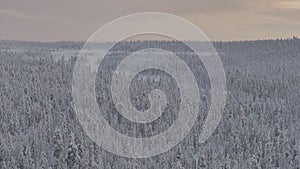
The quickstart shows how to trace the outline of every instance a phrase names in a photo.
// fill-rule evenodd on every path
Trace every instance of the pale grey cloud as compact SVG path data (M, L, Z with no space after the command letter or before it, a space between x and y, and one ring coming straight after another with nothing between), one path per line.
M24 20L31 19L48 19L53 18L55 17L48 15L50 16L42 15L33 15L26 13L14 10L6 9L0 9L0 15L5 15L9 17L12 17L16 19L26 19Z

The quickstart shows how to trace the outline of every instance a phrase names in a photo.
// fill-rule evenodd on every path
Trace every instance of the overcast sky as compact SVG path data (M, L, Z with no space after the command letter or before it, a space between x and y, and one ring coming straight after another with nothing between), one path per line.
M293 36L300 36L300 0L46 0L0 0L0 39L28 40L41 41L78 40L84 41L88 39L95 31L108 22L119 17L130 14L140 12L164 12L180 16L190 21L197 26L212 40L235 40L281 38L289 38Z

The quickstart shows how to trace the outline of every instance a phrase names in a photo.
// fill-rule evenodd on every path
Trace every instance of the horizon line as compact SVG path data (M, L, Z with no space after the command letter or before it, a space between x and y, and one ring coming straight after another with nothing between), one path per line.
M211 40L208 42L225 42L223 43L230 42L244 42L261 41L265 41L284 40L292 40L296 39L300 40L300 37L296 36L291 36L293 37L287 37L281 38L283 37L277 38L267 38L259 39L261 38L255 39L244 39L226 40ZM80 40L57 40L53 41L53 40L48 41L40 40L26 40L8 39L4 39L0 38L0 41L11 41L20 42L39 43L56 43L67 42L71 43L72 42L81 43L85 43L88 41ZM145 39L145 40L138 39L136 40L122 40L126 42L130 42L149 41L161 41L170 42L175 41L179 41L181 40L159 40L160 39L154 40L149 40ZM102 42L92 42L95 43L112 43L115 41L104 41ZM190 40L182 40L181 41L188 42L198 42L200 41Z

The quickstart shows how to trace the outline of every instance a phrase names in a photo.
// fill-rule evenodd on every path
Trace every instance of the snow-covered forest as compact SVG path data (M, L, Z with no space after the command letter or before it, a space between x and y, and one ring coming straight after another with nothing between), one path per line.
M133 137L147 137L155 135L167 129L176 118L176 113L179 108L179 90L173 79L166 74L158 71L143 72L136 77L130 86L132 103L140 110L147 110L149 106L148 96L151 90L158 88L164 90L169 104L161 118L149 124L136 124L119 115L105 89L109 88L111 72L124 57L133 50L151 47L158 47L179 53L192 69L200 69L197 79L204 90L201 96L202 105L197 121L192 130L178 145L165 153L157 156L143 159L135 159L120 157L105 151L90 139L81 127L75 114L72 99L72 74L77 55L84 44L80 42L56 42L50 43L0 40L0 169L55 169L76 168L89 169L104 168L111 169L151 168L155 169L172 168L216 168L231 169L256 168L260 169L269 168L295 169L300 167L300 39L287 39L250 41L212 42L220 56L225 70L227 86L227 101L220 124L210 138L204 144L199 144L197 140L207 113L210 97L208 92L210 84L204 69L200 62L194 61L188 50L177 42L155 41L141 41L120 43L101 65L97 79L96 91L98 104L104 109L110 109L102 114L112 127L121 133Z

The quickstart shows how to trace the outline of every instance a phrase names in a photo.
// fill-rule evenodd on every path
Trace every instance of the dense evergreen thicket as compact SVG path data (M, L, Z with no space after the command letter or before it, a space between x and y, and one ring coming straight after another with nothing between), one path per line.
M201 125L205 120L209 99L209 94L205 93L201 96L203 106L195 125L190 134L179 144L169 151L158 156L145 159L132 159L120 157L105 151L91 140L85 133L78 122L73 108L72 95L72 73L77 55L83 44L79 42L68 42L46 43L10 41L0 41L0 168L7 169L22 168L26 169L39 168L150 168L281 168L300 168L300 40L296 38L285 40L276 40L232 42L214 42L214 46L220 55L225 69L228 93L226 106L220 123L217 129L205 144L197 144L197 137L201 131ZM149 108L147 96L152 89L150 85L163 88L172 103L164 117L150 125L143 125L131 124L113 109L111 114L103 114L112 126L121 133L134 137L145 137L157 134L167 128L176 118L177 103L179 102L177 86L172 79L166 75L159 77L163 73L153 72L141 74L135 80L131 87L133 104L139 109L143 110ZM158 41L146 42L122 42L106 61L107 68L117 64L122 57L122 53L127 53L137 48L157 47L173 49L173 52L181 52L186 59L191 53L177 42L162 42ZM110 72L103 69L99 71L98 82L98 96L97 100L100 105L110 103L108 99L101 96ZM205 73L199 73L199 84L205 89L210 87ZM198 69L197 64L192 64L193 69Z

